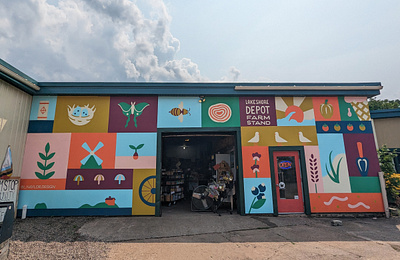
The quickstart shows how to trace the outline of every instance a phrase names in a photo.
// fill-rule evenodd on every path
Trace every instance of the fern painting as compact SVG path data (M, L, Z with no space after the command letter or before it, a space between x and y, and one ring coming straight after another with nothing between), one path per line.
M50 143L47 143L45 146L45 154L40 152L39 151L39 156L43 162L37 161L37 165L42 172L35 172L35 174L38 178L43 180L51 178L54 175L55 171L47 172L45 171L49 171L54 166L55 162L48 162L54 157L55 153L55 152L50 153Z

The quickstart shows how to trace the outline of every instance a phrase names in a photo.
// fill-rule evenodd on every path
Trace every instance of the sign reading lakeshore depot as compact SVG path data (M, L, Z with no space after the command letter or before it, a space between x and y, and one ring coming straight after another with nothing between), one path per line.
M274 97L240 97L239 101L240 103L241 126L277 126L275 107L275 101Z

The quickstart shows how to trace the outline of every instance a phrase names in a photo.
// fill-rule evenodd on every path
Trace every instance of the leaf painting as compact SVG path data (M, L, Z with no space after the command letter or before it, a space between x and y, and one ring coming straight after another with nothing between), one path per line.
M315 185L315 192L318 193L317 188L317 182L319 182L319 175L318 177L319 170L318 172L317 158L313 155L315 154L311 154L310 158L309 159L310 172L311 176L311 180Z
M329 162L330 170L328 170L328 168L326 164L325 165L326 170L328 175L331 179L332 181L336 183L340 183L339 178L339 171L341 162L343 158L344 157L341 157L337 164L338 165L334 165L333 166L332 157L332 152L334 151L331 151L329 155ZM335 166L336 166L336 170L335 167Z
M38 168L44 172L35 172L35 174L38 178L43 180L51 178L55 173L55 171L47 172L46 174L46 171L48 171L54 166L55 162L48 162L54 157L55 153L56 152L50 153L50 145L48 142L45 146L45 152L44 154L39 152L39 156L43 162L38 161L37 164Z
M151 104L144 102L136 104L136 102L131 102L131 104L128 104L124 102L122 102L117 105L119 105L121 109L123 114L127 117L127 122L126 120L125 128L128 127L132 115L133 115L133 119L136 129L137 127L137 117L141 115L146 107L147 107Z

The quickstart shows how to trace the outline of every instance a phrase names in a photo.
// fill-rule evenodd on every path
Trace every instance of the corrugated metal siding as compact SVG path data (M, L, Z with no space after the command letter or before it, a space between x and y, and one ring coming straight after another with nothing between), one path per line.
M13 165L14 169L13 174L14 177L20 177L27 131L32 100L32 96L24 92L1 80L0 81L0 118L8 120L0 132L0 163L2 162L8 145L11 145Z

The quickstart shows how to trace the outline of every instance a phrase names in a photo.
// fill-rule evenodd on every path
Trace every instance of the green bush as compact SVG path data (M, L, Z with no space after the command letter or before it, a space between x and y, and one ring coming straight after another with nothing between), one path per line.
M380 165L381 170L384 174L386 185L386 190L389 203L396 204L396 198L397 200L399 195L400 181L400 174L396 173L393 160L396 156L396 150L391 151L384 145L378 150L378 154Z

